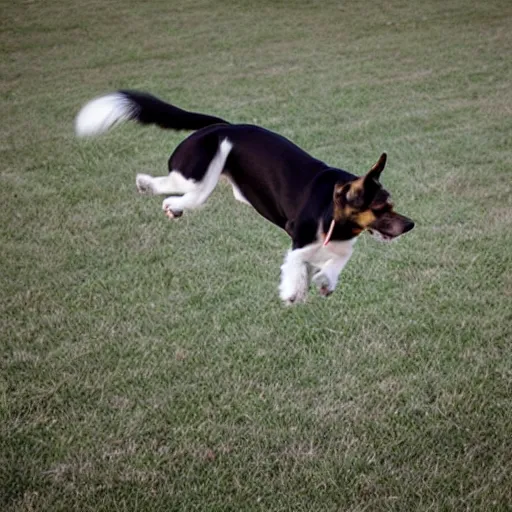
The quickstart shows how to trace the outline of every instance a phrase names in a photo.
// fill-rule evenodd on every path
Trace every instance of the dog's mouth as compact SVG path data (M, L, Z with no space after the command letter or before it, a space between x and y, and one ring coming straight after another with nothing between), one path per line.
M385 217L378 219L371 224L366 229L372 237L379 241L385 242L389 242L397 238L414 228L414 222L406 217L392 212ZM333 218L323 241L323 246L327 245L331 239L336 222ZM366 228L361 227L357 234Z
M398 237L397 236L384 233L375 229L367 228L367 230L370 234L374 238L379 241L384 242L388 242ZM323 246L326 246L329 242L332 236L333 231L336 224L334 218L331 223L327 233L324 239Z
M386 234L385 234L376 230L368 228L367 230L370 235L375 239L381 242L388 242L394 239L396 237Z

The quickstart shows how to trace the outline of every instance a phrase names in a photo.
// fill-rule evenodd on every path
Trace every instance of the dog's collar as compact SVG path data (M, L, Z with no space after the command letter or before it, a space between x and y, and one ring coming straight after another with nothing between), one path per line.
M326 246L329 242L331 238L334 229L335 223L335 219L333 218L330 225L329 229L325 237L323 244L323 246Z

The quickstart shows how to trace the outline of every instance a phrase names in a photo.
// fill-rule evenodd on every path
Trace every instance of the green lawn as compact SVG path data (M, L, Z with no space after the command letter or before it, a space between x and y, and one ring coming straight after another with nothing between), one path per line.
M0 285L0 510L5 511L126 511L216 510L363 511L511 510L512 497L512 3L508 0L477 2L446 0L370 2L242 1L26 0L2 1L0 21L1 162ZM179 106L242 122L257 123L287 136L318 158L356 173L366 172L384 150L390 157L382 181L393 194L397 210L417 221L414 231L388 246L363 235L335 293L325 301L313 290L307 304L285 309L278 299L279 268L289 243L285 234L233 199L230 185L221 181L206 206L171 223L161 212L161 198L137 196L134 181L136 173L165 174L168 155L185 135L127 124L96 140L77 140L73 133L73 118L87 99L120 88L144 89Z

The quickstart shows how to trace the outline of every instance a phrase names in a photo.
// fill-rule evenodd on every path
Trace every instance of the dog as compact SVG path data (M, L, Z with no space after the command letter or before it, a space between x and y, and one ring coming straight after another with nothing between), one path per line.
M313 157L286 138L259 126L244 124L232 124L219 117L183 110L144 92L121 90L92 100L82 108L76 118L75 127L77 136L92 136L105 132L119 123L132 120L144 125L153 124L165 129L195 131L181 142L169 158L167 175L158 177L142 174L136 176L136 185L139 193L167 195L161 207L169 219L179 218L185 210L197 208L208 199L222 174L228 178L236 199L251 206L266 219L284 230L291 238L291 247L282 263L279 291L280 299L287 305L305 302L311 281L317 286L322 296L328 296L335 290L340 274L352 255L354 243L364 230L381 240L395 239L415 227L412 220L394 211L389 192L379 182L388 157L384 152L367 173L361 177L331 166Z

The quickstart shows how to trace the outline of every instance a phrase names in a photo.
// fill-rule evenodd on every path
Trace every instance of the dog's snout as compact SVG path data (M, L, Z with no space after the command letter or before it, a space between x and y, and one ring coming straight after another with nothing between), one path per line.
M403 233L406 233L410 231L414 228L415 224L412 220L408 220L405 225Z

